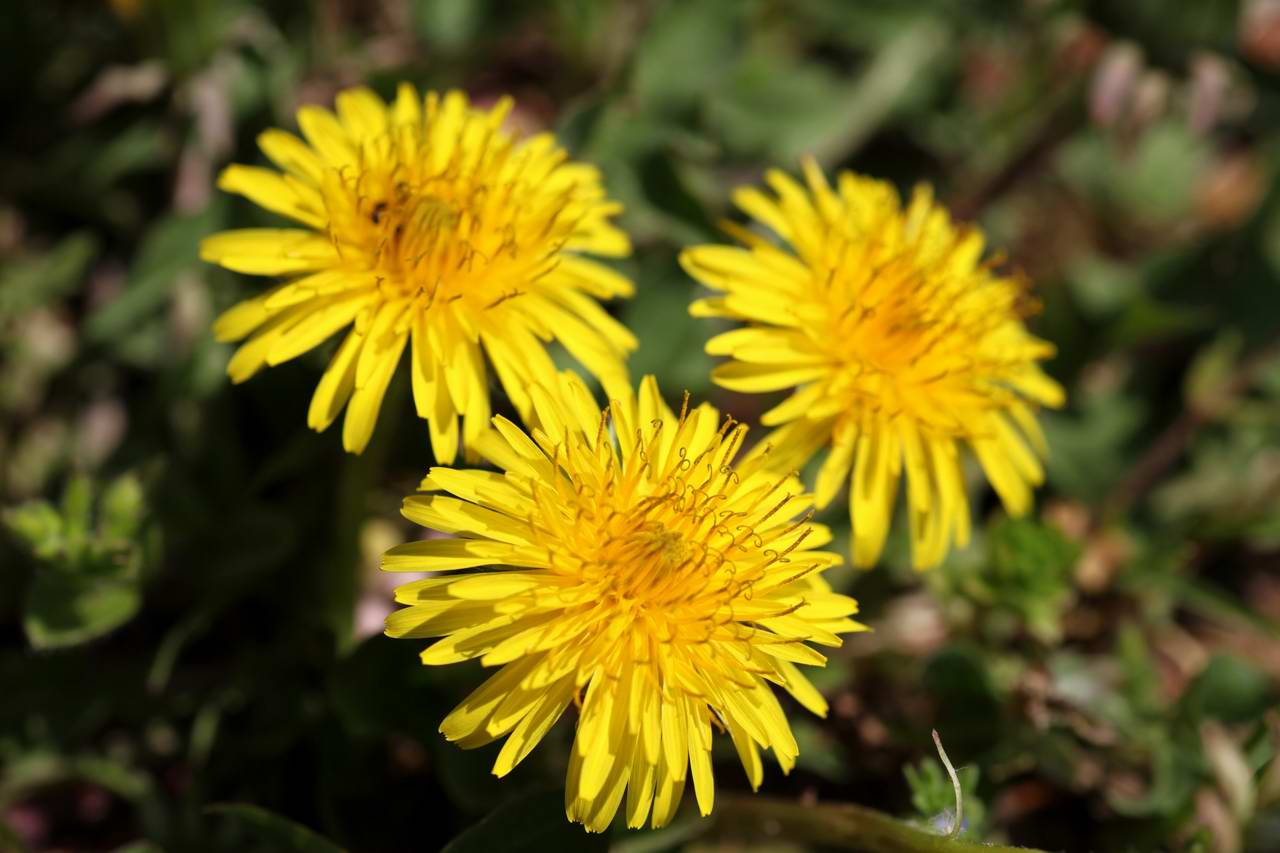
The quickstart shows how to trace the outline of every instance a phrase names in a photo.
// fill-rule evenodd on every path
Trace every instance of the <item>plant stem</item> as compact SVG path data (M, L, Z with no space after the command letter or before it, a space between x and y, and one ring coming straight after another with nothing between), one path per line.
M364 454L344 454L334 509L334 537L325 576L326 607L328 622L334 632L337 650L341 655L351 651L356 641L354 630L355 609L361 590L362 575L361 530L369 512L369 495L382 476L395 436L395 425L404 412L408 398L406 382L400 377L390 385L382 406L379 426Z
M1003 845L992 845L953 839L929 833L880 812L853 804L825 804L808 806L789 801L751 796L730 796L717 803L715 812L716 828L721 833L755 838L774 837L866 853L1028 853L1032 849Z

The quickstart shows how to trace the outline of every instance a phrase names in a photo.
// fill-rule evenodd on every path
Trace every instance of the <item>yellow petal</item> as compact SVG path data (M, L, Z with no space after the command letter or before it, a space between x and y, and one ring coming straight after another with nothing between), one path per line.
M385 103L367 87L356 87L339 92L335 99L339 118L350 139L357 144L384 135L387 127L387 109Z
M747 364L739 362L732 362L718 366L712 373L712 378L715 383L731 390L752 393L782 390L820 378L828 372L826 366L776 364L764 365Z
M407 340L407 335L403 334L396 338L395 342L380 353L378 363L362 387L357 379L357 386L348 405L343 427L343 442L345 450L361 454L371 437L384 396Z
M317 229L323 229L327 220L323 208L315 206L320 200L318 194L303 196L281 174L265 169L234 164L225 168L218 179L217 186L224 191L242 195L264 209L284 215Z
M336 419L337 415L346 404L355 386L355 366L365 338L353 329L347 336L330 362L313 395L308 412L308 426L315 431L323 431Z
M344 127L332 113L322 108L308 105L300 108L297 114L298 124L308 142L324 161L327 167L340 170L356 163L356 154L350 138Z
M270 229L264 228L226 231L204 239L200 247L201 260L213 262L235 271L253 274L274 275L319 269L333 265L339 259L331 243L313 232L295 229Z
M323 163L313 150L296 136L283 130L269 129L258 136L258 143L263 153L279 167L296 176L309 182L314 185L318 185L325 168Z
M508 565L538 567L545 565L545 555L535 550L514 546L508 543L466 539L428 539L406 543L390 549L383 555L381 566L385 571L449 571L491 565Z
M556 685L545 690L538 701L527 713L509 736L493 766L493 774L502 778L523 760L542 739L567 708L574 694L573 679L564 679Z

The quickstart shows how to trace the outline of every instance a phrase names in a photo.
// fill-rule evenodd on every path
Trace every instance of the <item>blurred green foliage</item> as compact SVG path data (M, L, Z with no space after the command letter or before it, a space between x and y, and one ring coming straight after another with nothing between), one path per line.
M680 0L375 0L110 0L11 4L0 37L0 453L0 685L0 849L171 851L603 849L794 849L812 844L795 826L839 822L838 803L860 803L945 832L955 797L929 736L936 727L961 774L967 838L1064 850L1274 850L1280 847L1280 199L1280 12L1265 0L1112 3L1090 0ZM703 342L721 327L686 316L696 289L674 262L682 245L716 238L733 188L812 153L829 168L851 167L909 187L928 180L961 218L979 221L1003 264L1025 271L1041 311L1029 321L1059 349L1050 369L1069 390L1069 408L1042 417L1053 453L1034 517L1007 519L974 477L975 542L929 575L910 571L900 530L876 571L834 573L875 631L852 638L813 679L832 703L826 720L788 706L803 754L790 777L769 769L762 792L807 809L773 838L685 812L668 831L589 838L564 821L560 805L570 721L504 781L488 774L496 749L461 752L435 733L441 717L482 679L480 668L423 669L412 645L378 637L391 592L374 568L379 551L411 535L396 510L433 460L400 375L365 456L345 457L335 436L307 432L303 417L324 350L232 389L223 373L230 351L207 331L216 313L264 285L199 263L197 241L217 228L274 224L274 218L212 188L225 162L262 163L253 139L266 126L293 127L293 110L362 81L387 95L398 81L516 97L518 126L554 129L574 155L601 165L637 251L619 265L641 285L617 312L643 342L631 366L753 422L771 403L712 388ZM718 800L732 817L748 785L730 749L716 752ZM843 508L826 518L842 538Z
M125 474L107 487L94 516L92 482L82 474L67 481L59 508L41 500L31 500L5 512L4 522L15 539L22 541L41 565L30 583L24 609L24 625L29 643L36 649L83 643L109 632L133 617L139 606L143 568L155 559L158 546L154 529L145 528L143 489L136 478Z

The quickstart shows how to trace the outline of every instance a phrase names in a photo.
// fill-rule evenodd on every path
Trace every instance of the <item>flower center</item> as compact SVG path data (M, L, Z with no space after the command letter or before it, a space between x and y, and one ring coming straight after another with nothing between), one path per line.
M553 215L520 202L525 186L518 182L492 183L483 175L445 174L413 180L406 178L409 170L399 164L390 164L383 170L368 170L354 180L338 180L325 187L325 203L330 215L330 235L342 235L343 253L380 276L380 287L387 300L414 299L425 310L462 299L477 310L492 307L518 295L549 270L555 253L565 238Z
M376 268L387 275L391 286L402 292L429 291L435 282L445 279L442 263L452 255L474 268L475 249L458 244L456 248L464 251L450 252L450 246L458 243L458 228L463 217L461 206L449 194L428 192L415 193L401 187L399 191L402 197L372 202L368 216L372 228L369 240Z
M597 546L592 574L597 574L596 580L605 595L614 599L641 605L659 605L687 586L691 576L701 574L695 569L707 556L706 547L694 545L680 530L672 528L678 523L676 519L657 519L642 517L638 519L619 519L622 523Z
M383 288L389 298L425 295L428 302L452 300L485 280L487 270L505 256L515 257L515 245L494 240L489 224L478 218L476 199L483 196L483 188L461 186L444 182L434 182L415 188L403 183L395 185L390 193L359 199L366 226L362 241L374 270L384 275Z
M639 607L661 620L680 612L685 617L698 613L713 613L724 601L740 593L758 573L741 565L755 531L748 525L741 525L736 537L724 523L726 517L712 509L719 502L704 495L686 494L683 501L670 495L654 496L644 500L640 513L629 518L618 514L619 522L596 549L596 555L585 577L594 582L604 598Z
M994 392L982 378L997 374L1001 367L991 355L991 341L1012 308L1013 291L994 287L957 288L940 270L927 274L906 258L851 273L849 306L832 321L826 336L844 369L833 375L836 393L858 400L860 411L868 407L891 414L905 411L930 422L959 395L988 396Z
M689 548L682 535L659 526L655 529L643 529L635 534L633 541L643 556L647 557L664 571L668 571L682 564L688 556Z
M677 576L692 560L691 548L683 535L664 527L659 523L650 522L645 524L622 541L614 558L618 574L614 580L614 589L621 597L631 599L650 599L663 588L679 580Z
M559 445L556 451L557 465L573 474L556 480L553 499L538 506L547 531L558 536L559 570L588 620L612 618L611 634L635 630L658 633L660 637L698 640L716 629L727 606L738 597L751 598L750 589L805 539L804 518L774 533L787 544L768 549L760 532L794 497L788 477L757 481L744 496L742 477L730 464L741 445L746 429L727 418L713 438L697 442L702 449L694 453L679 440L664 449L665 429L636 430L633 448L621 464L608 442L608 417L602 417L595 444ZM680 437L699 431L683 406L678 423L666 425ZM561 516L567 505L571 518Z

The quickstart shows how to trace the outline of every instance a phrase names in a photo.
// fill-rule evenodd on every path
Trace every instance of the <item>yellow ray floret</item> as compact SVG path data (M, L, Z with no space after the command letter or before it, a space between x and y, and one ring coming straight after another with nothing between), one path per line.
M841 632L861 630L854 599L834 593L820 575L841 558L818 549L831 539L828 530L808 520L809 499L794 476L771 473L765 456L734 467L746 430L705 405L675 414L663 402L652 376L643 380L637 396L628 386L603 414L580 379L565 373L555 385L531 389L533 429L528 434L500 416L475 446L501 473L433 468L422 485L427 494L406 499L403 514L420 525L458 537L412 542L387 552L383 569L440 573L401 587L395 597L408 606L389 617L386 632L393 637L443 637L421 654L431 666L472 659L500 669L442 721L441 732L465 748L506 738L492 771L502 777L521 761L574 702L580 705L566 788L566 814L595 832L607 829L624 800L627 825L663 826L671 820L690 776L703 815L713 804L712 731L728 732L754 788L762 779L761 749L771 749L784 771L793 767L798 747L771 684L778 685L814 713L825 715L826 703L795 664L823 665L825 658L809 644L839 646Z
M502 127L512 102L506 98L489 111L474 109L462 93L419 95L404 84L390 106L362 87L337 95L337 114L309 105L297 112L304 140L281 130L267 130L258 140L263 151L282 171L233 164L222 173L218 184L303 227L231 230L205 239L200 256L237 272L288 278L275 289L235 306L217 320L214 334L224 342L246 339L227 367L233 382L245 381L266 365L280 365L346 330L310 402L308 425L323 431L346 406L342 443L358 454L369 442L386 389L403 355L408 354L417 413L427 421L437 461L451 463L460 443L458 417L463 416L461 443L468 446L489 426L489 364L523 416L531 405L524 387L534 382L555 383L555 369L544 344L556 339L591 372L608 383L626 382L625 357L637 342L596 301L633 293L629 280L584 255L624 256L630 249L627 237L609 221L621 208L606 197L596 168L571 161L548 133L517 140Z
M776 170L766 176L774 195L749 187L735 193L736 206L780 237L782 247L738 226L726 226L742 246L701 246L685 250L680 259L687 272L719 294L693 303L694 316L725 317L745 324L709 340L707 353L732 357L712 375L724 387L743 392L795 391L761 418L764 425L779 427L761 443L790 466L800 466L825 446L828 450L814 487L818 507L826 506L849 480L854 562L864 567L878 560L889 528L899 480L906 473L909 527L914 565L924 569L941 561L951 545L965 546L969 536L969 509L962 473L962 447L973 452L1009 512L1025 513L1043 476L1040 460L1048 450L1034 414L1038 405L1061 406L1064 392L1036 363L1053 355L1052 345L1029 334L1022 319L1031 307L1019 280L999 274L982 261L983 237L978 228L956 225L924 186L904 206L890 184L844 172L832 188L814 161L803 163L807 187Z

